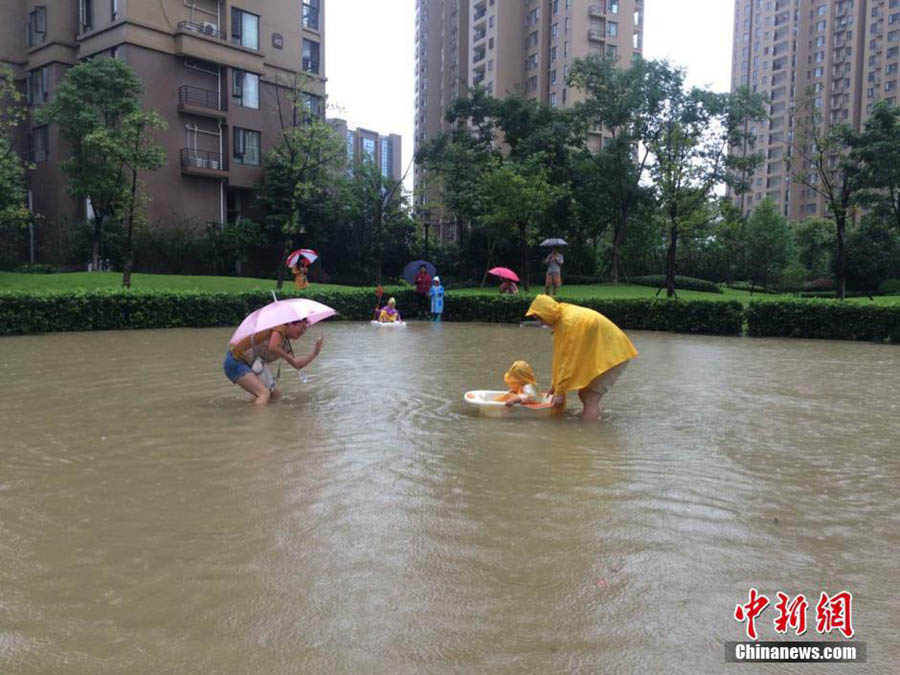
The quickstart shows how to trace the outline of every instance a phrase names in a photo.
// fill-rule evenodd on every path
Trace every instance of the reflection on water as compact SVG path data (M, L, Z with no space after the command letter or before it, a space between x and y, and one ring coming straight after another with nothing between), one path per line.
M900 490L900 352L895 347L832 342L759 340L631 333L641 354L608 396L604 421L479 419L464 407L461 393L470 388L500 388L504 370L518 357L531 361L543 386L549 384L550 331L472 324L416 324L394 332L332 322L309 331L328 338L304 385L290 371L283 378L284 400L259 410L220 371L228 329L63 334L3 339L0 464L0 673L356 673L491 672L724 673L723 642L744 635L731 615L753 585L769 595L853 591L856 635L868 643L868 663L852 667L856 673L883 673L900 660L898 573ZM727 666L728 672L807 673L809 665ZM773 638L770 615L759 627L763 637ZM312 348L309 336L298 342L298 354Z

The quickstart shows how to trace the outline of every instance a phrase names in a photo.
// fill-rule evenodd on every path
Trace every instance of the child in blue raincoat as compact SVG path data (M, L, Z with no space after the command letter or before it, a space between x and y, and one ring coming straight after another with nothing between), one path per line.
M429 290L429 294L431 298L431 310L433 321L440 321L444 303L444 289L441 284L439 276L435 276L433 279L431 288Z

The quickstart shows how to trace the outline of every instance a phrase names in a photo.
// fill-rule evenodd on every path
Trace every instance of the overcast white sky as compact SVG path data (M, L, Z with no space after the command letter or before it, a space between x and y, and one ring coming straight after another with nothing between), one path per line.
M415 0L325 0L326 36L326 68L329 117L343 117L351 128L364 127L383 134L396 133L402 136L403 164L404 170L412 159L413 141ZM732 0L645 0L644 54L648 58L666 59L687 69L688 84L706 86L718 91L727 91L730 87L732 25L734 4ZM406 185L412 187L411 172ZM498 0L503 3L522 0Z

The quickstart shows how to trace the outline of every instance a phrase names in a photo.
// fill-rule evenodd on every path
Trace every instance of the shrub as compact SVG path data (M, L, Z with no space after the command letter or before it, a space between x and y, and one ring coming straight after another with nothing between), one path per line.
M676 275L675 280L675 285L676 289L716 293L723 293L722 289L716 284L712 282L695 278ZM626 280L630 283L658 288L663 286L666 278L662 275L649 275L647 276L633 277Z
M748 334L755 337L787 337L900 342L900 306L848 303L835 300L824 300L816 302L789 300L781 301L750 302L747 308Z
M18 273L45 274L50 274L59 272L59 269L55 266L50 264L34 263L32 264L27 264L17 267L14 271Z
M214 293L194 291L144 291L117 289L105 290L61 292L0 293L0 334L26 334L58 331L220 326L236 326L247 314L271 301L270 292ZM601 312L623 328L681 332L738 335L741 331L744 316L739 302L716 302L655 299L575 301ZM522 320L531 300L525 297L448 294L445 298L445 318L449 320L516 323ZM310 297L338 310L338 319L371 320L376 300L373 289L295 291L286 289L281 297ZM385 287L381 305L393 296L401 313L411 312L417 303L414 289L399 287Z
M817 291L834 290L836 287L834 280L829 278L819 278L803 283L803 290L808 291Z
M879 284L878 291L879 295L900 295L900 279L887 279Z
M563 284L568 285L590 285L603 283L604 281L601 277L593 275L563 274Z

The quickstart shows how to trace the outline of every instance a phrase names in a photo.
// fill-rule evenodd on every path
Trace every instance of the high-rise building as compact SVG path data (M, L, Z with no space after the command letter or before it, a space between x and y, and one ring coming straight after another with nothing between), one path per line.
M365 128L349 129L346 121L339 118L327 119L330 124L346 142L348 164L353 164L365 160L373 161L383 175L397 181L402 179L401 137L396 134L383 135Z
M0 61L12 66L32 111L50 99L69 68L85 59L100 57L123 59L137 72L144 85L143 106L161 113L169 128L157 134L168 155L164 167L142 176L148 198L147 217L152 224L184 221L221 222L237 219L253 200L253 192L260 179L263 153L278 141L282 124L298 123L305 113L295 113L291 93L299 85L310 113L324 116L325 71L324 54L324 0L57 0L11 0L0 35ZM32 207L49 224L89 218L91 205L74 201L66 192L67 178L59 167L67 152L55 126L38 126L30 119L26 128L28 154L35 167L28 175Z
M641 55L643 43L644 0L416 0L416 78L415 141L416 149L448 127L444 115L450 101L478 84L495 97L520 95L557 107L568 107L577 100L578 95L566 85L568 70L575 59L595 54L616 58L624 64ZM455 238L457 233L439 207L432 207L426 218L442 238ZM422 167L417 166L415 176L417 207L422 208L439 200L429 198L428 179Z
M793 220L826 214L824 201L811 189L791 177L784 162L789 152L801 142L798 116L810 105L819 112L826 128L836 123L846 123L858 130L865 122L875 102L880 99L896 103L900 55L900 0L735 0L732 72L732 90L744 85L764 95L768 102L770 118L767 122L752 124L750 130L756 137L755 150L762 152L766 160L751 179L750 191L734 200L747 213L768 196L778 205L784 215ZM797 166L795 161L792 171L814 170L810 167Z

